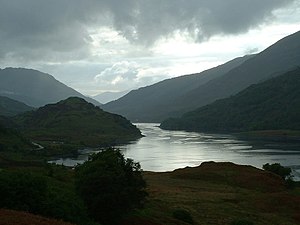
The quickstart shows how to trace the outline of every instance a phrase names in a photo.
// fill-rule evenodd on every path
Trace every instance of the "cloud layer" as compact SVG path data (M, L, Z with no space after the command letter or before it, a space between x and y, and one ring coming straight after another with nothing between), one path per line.
M104 91L114 91L127 90L152 84L167 78L185 74L198 72L247 53L257 52L288 34L298 29L300 6L299 0L163 0L26 0L0 0L0 67L25 67L37 69L54 75L57 79L86 94L94 95ZM274 26L278 22L296 26L288 31L275 27L275 38L274 27L268 31L268 24ZM264 30L264 34L260 36L258 30Z
M85 59L92 56L93 41L91 31L95 32L103 26L111 27L133 44L148 46L154 44L157 40L170 37L177 31L196 41L201 41L217 34L234 34L244 32L251 28L269 20L272 16L273 10L293 2L293 0L225 0L145 0L69 0L0 0L0 59L23 61L41 60L55 62Z

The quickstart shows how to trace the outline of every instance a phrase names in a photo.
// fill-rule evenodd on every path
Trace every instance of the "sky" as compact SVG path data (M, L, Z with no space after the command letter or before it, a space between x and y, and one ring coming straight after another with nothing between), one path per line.
M120 1L112 0L0 0L0 68L11 67L22 67L36 69L50 74L60 81L86 95L92 96L107 91L121 91L134 89L155 83L164 79L192 73L197 73L221 64L234 58L248 54L257 53L284 37L300 30L300 0L124 0Z

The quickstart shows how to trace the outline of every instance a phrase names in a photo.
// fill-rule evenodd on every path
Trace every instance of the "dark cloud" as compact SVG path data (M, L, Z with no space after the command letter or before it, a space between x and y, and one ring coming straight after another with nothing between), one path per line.
M242 0L191 0L187 1L183 0L145 0L138 2L135 9L123 12L114 13L114 25L126 38L132 41L137 41L144 44L151 44L160 38L170 35L175 31L185 32L194 39L198 41L208 38L216 34L234 34L244 32L253 27L271 18L273 10L293 2L293 0Z
M161 38L170 36L177 32L182 32L191 37L197 42L217 34L234 34L244 32L250 28L264 22L272 17L272 11L290 3L294 0L219 0L124 0L21 0L0 0L0 59L12 59L22 61L32 60L59 61L78 60L88 57L90 53L92 40L89 32L91 28L96 29L101 26L111 26L127 39L134 44L150 45Z

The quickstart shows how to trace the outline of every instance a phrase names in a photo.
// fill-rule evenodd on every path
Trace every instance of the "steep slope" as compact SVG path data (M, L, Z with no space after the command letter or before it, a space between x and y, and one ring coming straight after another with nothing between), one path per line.
M177 110L178 105L175 103L178 98L213 79L217 78L225 74L232 69L240 65L248 59L253 57L253 55L237 58L224 64L197 74L187 75L165 80L150 86L144 87L133 91L116 101L111 102L103 106L105 110L123 115L124 116L132 121L153 122L158 122L171 116L176 116L181 114Z
M4 127L2 123L0 123L0 152L4 151L2 150L9 151L22 151L32 149L34 148L30 142L26 139L19 133L14 130ZM0 120L1 121L2 117Z
M23 103L3 96L0 96L0 115L3 116L12 116L28 111L35 109Z
M73 225L70 223L64 222L60 220L46 218L41 216L36 215L25 212L17 211L5 209L0 209L0 219L1 217L0 225Z
M300 31L279 41L259 54L245 61L241 61L237 64L227 70L221 70L221 74L217 76L211 76L208 74L209 79L199 83L195 80L191 83L174 86L173 92L169 92L168 89L173 82L172 81L166 81L144 88L132 92L115 102L110 103L104 106L106 110L119 113L134 121L158 122L167 117L173 117L180 116L186 112L190 111L213 102L218 99L228 97L235 94L251 85L281 74L295 68L300 65ZM185 78L178 78L178 81L184 83ZM209 73L216 69L205 71ZM218 68L223 68L224 64Z
M168 119L161 124L162 129L178 130L220 132L233 132L259 130L300 130L300 67L298 69L288 72L283 75L273 78L262 83L253 85L234 96L226 99L220 100L191 112L185 114L179 119Z
M92 103L96 105L100 104L95 100L84 96L78 92L71 88L56 80L53 76L36 70L20 68L8 68L4 69L0 69L0 95L5 96L10 98L24 103L30 106L39 107L50 103L54 103L69 97L75 96L83 98Z
M38 110L19 115L14 118L14 120L26 137L34 140L62 142L64 143L79 144L87 146L94 146L107 145L126 142L141 137L140 131L126 119L124 117L117 115L108 113L78 97L72 97L54 104L50 104L40 108Z
M252 84L258 83L296 68L296 67L300 66L300 31L282 39L259 54L243 63L243 64L233 69L223 76L217 79L215 79L193 90L180 98L176 103L179 107L179 110L183 111L187 109L191 111L194 106L200 107L211 103L215 100L231 96L248 87Z

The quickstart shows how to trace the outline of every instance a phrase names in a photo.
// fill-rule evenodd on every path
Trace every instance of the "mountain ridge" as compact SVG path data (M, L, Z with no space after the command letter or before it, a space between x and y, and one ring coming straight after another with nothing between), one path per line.
M116 92L106 91L108 92L104 92L94 96L92 96L92 98L103 104L105 104L112 101L119 99L121 97L122 97L128 93L130 92L128 91L124 91Z
M231 97L215 101L214 103L201 107L194 111L189 112L185 114L180 118L169 119L162 122L160 127L164 129L173 130L182 130L202 132L216 132L220 133L235 132L244 132L266 130L300 130L300 67L296 69L262 82L258 84L254 84L235 95Z
M300 31L297 32L282 39L277 42L258 54L225 71L219 76L205 82L177 97L172 99L166 99L166 101L159 99L162 104L153 104L152 99L148 99L147 94L152 96L156 89L148 87L132 92L120 99L111 103L104 105L103 109L123 115L133 121L148 122L160 122L165 119L171 117L179 117L185 113L205 105L209 104L218 99L228 97L235 94L251 85L268 79L295 68L300 65ZM137 101L138 95L141 99ZM153 85L157 87L159 83ZM179 92L182 90L176 90Z
M85 96L54 78L52 75L38 71L38 70L22 68L10 68L0 69L0 95L22 102L30 106L36 107L40 107L50 103L54 103L61 100L65 99L69 97L75 96L83 98L92 103L96 105L100 105L100 103L95 100Z
M224 72L230 71L230 70L246 60L254 56L252 55L242 57L238 57L223 64L196 74L185 75L178 77L167 79L146 87L142 87L136 90L131 91L126 95L115 101L109 103L102 106L105 110L115 113L121 114L132 121L136 122L140 121L145 122L160 122L162 119L167 117L171 113L174 106L172 103L181 95L190 91L202 84L204 84L209 81L224 74Z
M263 81L281 74L295 68L300 65L300 31L296 33L286 37L280 40L252 58L246 61L238 67L234 68L226 74L218 79L210 81L200 88L181 98L177 103L179 105L183 103L189 98L193 105L196 104L200 107L219 99L233 95L253 84ZM197 99L193 98L197 94ZM212 91L217 90L219 91Z

